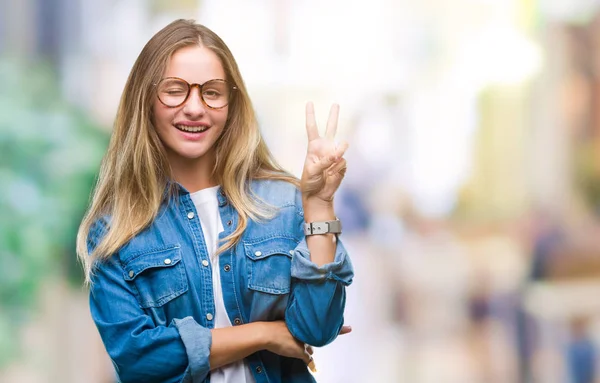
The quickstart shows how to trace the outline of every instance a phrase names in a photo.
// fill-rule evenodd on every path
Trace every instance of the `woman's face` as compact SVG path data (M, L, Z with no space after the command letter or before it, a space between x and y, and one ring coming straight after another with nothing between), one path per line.
M193 86L187 99L182 105L175 107L165 106L156 96L153 106L153 122L159 137L165 146L168 158L172 168L188 167L207 161L215 161L215 143L223 131L228 115L228 106L218 109L212 109L206 106L202 101L199 88ZM214 79L225 79L225 73L221 63L216 54L209 49L201 46L189 46L177 50L173 55L166 68L163 78L170 77L176 77L184 80L191 84L195 83L201 84Z

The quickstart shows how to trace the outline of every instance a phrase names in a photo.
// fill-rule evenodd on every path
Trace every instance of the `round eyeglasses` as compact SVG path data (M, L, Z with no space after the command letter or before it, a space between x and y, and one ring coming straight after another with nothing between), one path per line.
M219 109L228 105L231 100L232 94L238 88L222 79L216 79L210 80L202 84L195 83L191 84L184 80L176 77L168 77L162 79L156 84L157 90L157 96L160 102L166 106L172 108L180 106L186 102L190 94L193 87L198 87L202 102L208 107L212 109Z

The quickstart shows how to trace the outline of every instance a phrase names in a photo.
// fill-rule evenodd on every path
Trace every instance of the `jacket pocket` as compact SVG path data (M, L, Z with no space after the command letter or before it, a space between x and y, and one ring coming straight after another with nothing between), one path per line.
M138 253L123 265L123 276L126 281L135 285L135 289L138 293L138 300L141 308L159 307L176 298L188 290L188 285L182 260L179 245L171 245Z
M291 260L293 252L297 244L293 238L281 237L273 237L254 242L245 242L244 245L245 254L248 260L248 289L274 294L286 294L290 292L291 272Z

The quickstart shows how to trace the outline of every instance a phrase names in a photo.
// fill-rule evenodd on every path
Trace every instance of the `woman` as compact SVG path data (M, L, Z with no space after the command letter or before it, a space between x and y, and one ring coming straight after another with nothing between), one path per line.
M92 315L121 382L314 382L307 368L312 350L308 345L323 346L350 329L342 325L346 286L352 282L353 270L343 245L336 238L342 228L334 215L333 198L347 168L343 156L348 144L334 145L338 108L333 106L324 138L319 136L311 103L306 106L308 152L300 182L277 165L260 135L254 112L235 60L224 42L210 30L191 21L177 20L160 31L147 43L134 65L124 89L111 138L91 204L78 232L78 253L91 286L90 303Z

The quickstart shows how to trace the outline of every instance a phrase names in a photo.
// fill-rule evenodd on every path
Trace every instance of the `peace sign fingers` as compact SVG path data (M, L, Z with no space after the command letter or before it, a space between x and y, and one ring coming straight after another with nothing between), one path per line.
M301 189L305 197L315 196L324 201L331 201L335 192L338 188L346 172L346 161L343 157L348 147L348 143L344 141L338 145L334 140L337 130L339 111L339 105L333 104L330 110L325 133L323 136L320 135L317 127L313 104L310 101L306 106L306 125L308 140L307 155L301 181Z
M308 102L306 105L306 127L308 139L310 141L320 138L320 136L316 122L315 114L314 110L314 106L312 102ZM337 131L338 120L339 112L339 104L333 104L330 110L329 116L326 128L325 137L330 140L333 140Z

